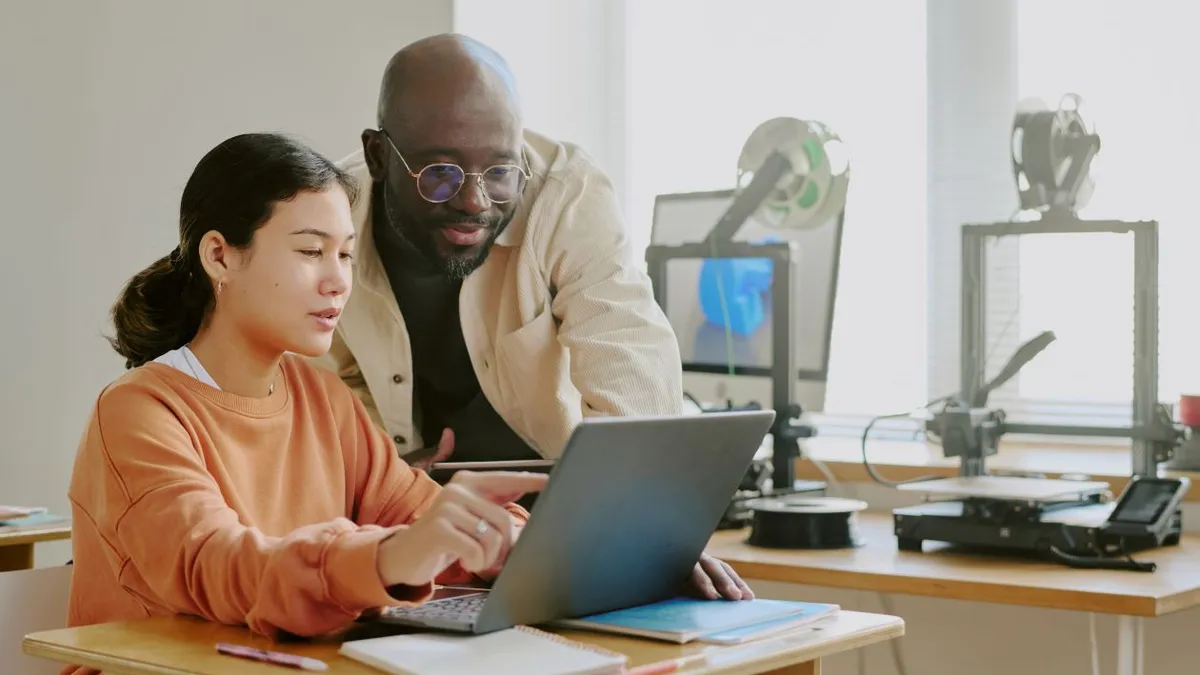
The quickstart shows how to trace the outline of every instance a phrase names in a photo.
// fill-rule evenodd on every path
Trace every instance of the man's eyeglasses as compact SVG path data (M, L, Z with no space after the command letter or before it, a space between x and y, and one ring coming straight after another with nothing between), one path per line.
M474 176L488 199L494 203L507 203L517 198L521 193L530 175L525 169L515 164L503 164L490 167L481 172L468 172L458 165L451 163L436 163L427 165L417 172L413 171L386 131L381 132L408 172L416 181L417 193L425 200L432 203L443 203L455 197L461 189L469 176Z

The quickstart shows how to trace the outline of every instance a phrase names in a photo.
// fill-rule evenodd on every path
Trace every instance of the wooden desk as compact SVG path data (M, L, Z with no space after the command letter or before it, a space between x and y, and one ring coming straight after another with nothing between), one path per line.
M378 670L337 655L337 642L273 644L265 638L252 636L247 630L184 617L172 617L45 631L25 636L22 650L29 655L101 669L107 675L278 675L280 667L216 654L215 643L228 642L278 650L320 659L329 665L328 675L380 675ZM819 624L820 630L802 630L779 639L730 647L694 644L681 646L647 640L573 631L559 631L564 636L628 654L631 667L703 651L710 653L710 662L701 669L688 671L697 675L752 675L764 673L783 675L820 675L820 658L903 636L904 622L898 617L845 611L833 619Z
M1184 535L1180 545L1135 555L1136 559L1156 562L1159 568L1153 573L1073 569L1060 564L1006 556L958 552L948 545L925 541L923 553L898 552L890 512L867 512L859 514L859 529L866 543L862 548L825 551L790 551L752 547L744 543L750 530L718 531L706 551L728 563L745 578L842 588L1132 616L1152 617L1200 606L1200 535Z
M0 527L0 572L34 568L34 547L35 543L69 539L71 535L70 521L31 527Z
M1008 556L961 552L948 545L925 541L925 552L898 552L890 512L867 512L859 514L859 529L866 543L862 548L825 551L787 551L752 547L744 543L750 530L720 531L713 538L706 552L727 562L744 578L809 585L1119 615L1118 664L1120 673L1141 673L1142 618L1158 616L1200 606L1200 535L1184 535L1180 544L1133 556L1137 559L1157 562L1159 568L1153 573L1073 569L1054 563Z

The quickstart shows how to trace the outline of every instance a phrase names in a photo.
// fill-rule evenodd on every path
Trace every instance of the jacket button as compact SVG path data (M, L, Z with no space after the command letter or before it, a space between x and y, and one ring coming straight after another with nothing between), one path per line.
M406 440L403 436L399 435L393 436L393 440L396 444L401 445L405 444Z
M400 374L394 374L392 378L392 381L397 384L398 384L402 383L404 379L402 375Z

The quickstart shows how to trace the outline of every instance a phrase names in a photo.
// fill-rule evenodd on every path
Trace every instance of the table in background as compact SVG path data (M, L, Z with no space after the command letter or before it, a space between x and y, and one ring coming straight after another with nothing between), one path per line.
M743 578L839 588L1118 615L1118 674L1139 675L1143 672L1143 618L1160 616L1200 606L1200 536L1185 533L1179 544L1134 555L1136 559L1156 562L1159 568L1153 573L1074 569L1055 563L1009 556L964 552L949 545L926 541L923 552L900 552L897 547L892 515L887 512L860 512L858 522L864 545L858 548L820 551L777 550L749 546L745 542L749 529L716 532L706 552L729 563Z
M36 543L69 539L71 535L71 526L69 521L62 523L56 523L43 526L9 527L0 527L0 572L34 568L34 547Z
M274 644L241 628L219 625L188 617L148 619L46 631L27 635L23 642L24 653L57 661L101 669L107 675L278 675L280 667L217 654L214 647L219 641L278 650L320 659L329 665L328 675L378 675L380 671L337 654L337 642ZM578 642L596 645L630 656L630 667L700 652L723 656L702 668L687 671L699 675L752 675L770 673L781 675L820 675L820 659L904 635L904 621L896 616L843 611L835 617L784 638L734 646L694 644L684 645L580 631L554 631Z

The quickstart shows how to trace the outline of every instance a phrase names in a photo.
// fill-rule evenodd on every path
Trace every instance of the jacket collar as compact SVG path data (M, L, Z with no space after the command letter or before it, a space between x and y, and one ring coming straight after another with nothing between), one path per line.
M373 238L372 207L373 181L360 152L345 162L344 166L355 181L358 189L358 196L352 210L352 218L355 226L358 252L355 268L355 277L356 285L385 296L390 295L390 284Z

